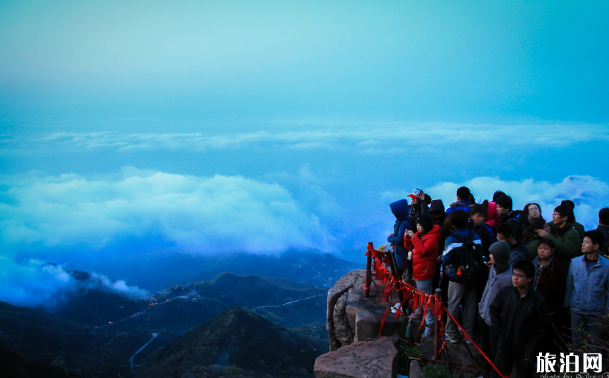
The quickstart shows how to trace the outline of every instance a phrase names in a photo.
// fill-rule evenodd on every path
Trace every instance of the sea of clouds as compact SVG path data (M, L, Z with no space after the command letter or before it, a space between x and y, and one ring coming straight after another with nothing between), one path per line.
M448 180L451 176L438 161L430 161L429 169L439 178L422 188L433 197L442 199L446 207L455 200L456 188L465 185L471 189L478 202L491 198L495 190L502 190L512 196L515 210L530 202L540 203L544 217L549 221L553 208L564 199L574 200L576 218L587 229L596 228L598 209L609 206L609 187L606 177L566 174L555 180L541 180L527 172L511 175L519 179L507 180L487 174L497 164L495 160L486 163L475 153L483 146L499 159L506 159L515 149L530 150L565 151L579 144L609 142L609 129L603 126L591 125L574 134L572 125L554 126L550 134L547 127L522 125L507 128L478 125L454 127L448 124L429 124L335 125L331 127L309 123L266 131L227 133L122 134L113 132L71 133L60 132L30 135L1 135L0 153L16 161L26 161L28 156L39 157L30 164L35 166L43 159L80 159L94 167L96 160L110 162L119 155L121 164L142 153L152 156L162 151L189 152L213 162L215 151L235 152L235 161L241 163L240 151L253 152L267 159L251 162L261 169L249 176L221 172L224 166L218 165L217 174L185 173L183 161L176 158L175 165L183 170L139 168L127 165L75 173L65 166L58 166L53 174L31 169L0 175L0 300L18 304L40 305L49 303L76 286L63 268L71 263L83 268L89 262L88 272L96 272L95 263L104 260L140 265L141 259L152 260L169 252L195 255L241 251L262 254L276 254L291 249L313 249L333 253L346 246L353 249L369 240L382 245L394 221L387 204L408 195L417 184L417 176L408 177L412 156L443 156L448 147L459 151L472 175L465 181ZM409 156L396 169L400 178L380 182L349 181L346 167L374 178L378 167L400 155ZM113 276L98 281L112 290L137 297L148 293ZM273 166L264 171L265 164L305 149L304 158L318 156L319 161L296 161L284 166ZM323 171L319 168L332 153L341 153L341 165ZM549 165L548 170L561 166L557 158ZM269 154L279 148L285 155Z

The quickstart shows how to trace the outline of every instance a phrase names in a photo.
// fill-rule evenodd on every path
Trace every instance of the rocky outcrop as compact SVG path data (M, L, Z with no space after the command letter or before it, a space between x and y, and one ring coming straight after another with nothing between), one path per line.
M318 357L315 363L314 372L316 378L353 378L357 377L378 378L395 378L399 367L398 360L398 350L394 347L399 335L395 335L392 337L386 337L372 341L358 342L342 347L336 351L330 352Z
M394 314L389 313L381 330L382 319L387 309L392 305L388 302L381 303L382 291L375 282L371 285L370 298L364 299L365 270L355 270L348 273L340 279L336 283L328 292L327 327L330 339L330 350L334 351L343 346L360 341L367 341L378 338L380 329L382 335L404 334L407 325L403 316L396 319ZM394 301L397 301L397 296L394 296Z

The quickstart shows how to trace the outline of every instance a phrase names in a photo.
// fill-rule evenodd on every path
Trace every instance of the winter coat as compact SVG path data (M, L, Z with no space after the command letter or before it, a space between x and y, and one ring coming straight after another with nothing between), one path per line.
M496 206L497 206L495 202L488 202L488 205L486 219L486 224L490 226L493 231L494 234L501 223L500 217L499 219L496 212Z
M404 240L405 230L413 230L409 216L409 207L407 202L404 198L389 204L392 212L396 218L393 235L388 236L387 241L393 245L394 245L394 251L398 270L399 269L404 269L407 258L408 251L404 245Z
M555 250L555 258L558 258L559 262L566 265L571 259L580 255L581 253L581 240L578 232L570 224L565 226L571 228L561 236L553 233L547 237L554 242Z
M414 246L412 257L412 275L414 280L420 280L431 279L435 276L437 264L436 262L438 254L438 243L441 237L439 225L434 225L430 231L421 236L417 233L411 238L405 238L404 243L407 249L412 249Z
M536 269L535 279L533 280L535 290L541 294L545 298L548 305L548 310L550 314L552 314L562 309L565 296L566 280L565 271L560 263L554 258L541 269L541 273L539 276L538 262L539 264L539 255L532 262Z
M546 300L537 292L531 288L525 297L521 298L516 288L506 287L501 289L489 308L490 313L492 330L498 334L497 354L504 352L523 357L535 362L535 357L543 345L550 326Z
M530 252L529 250L519 238L515 238L517 242L513 245L510 245L511 254L510 255L510 264L513 266L515 262L522 261L528 261Z
M510 225L513 231L514 237L520 238L522 234L523 229L524 229L523 225L521 221L521 212L512 210L506 215L501 217L501 224L506 223Z
M454 203L451 203L449 208L446 210L446 214L450 214L453 211L459 209L464 211L469 214L469 206L471 206L471 202L469 201L458 201Z
M501 272L499 272L496 266L492 266L489 270L488 279L480 302L479 303L479 313L481 317L487 325L491 326L491 320L489 308L499 291L505 287L512 287L512 267L508 265L508 269Z
M605 313L609 313L609 260L599 255L598 262L588 271L586 265L585 256L573 258L567 275L566 292L564 302L564 307L571 307L571 310L583 315L593 315Z

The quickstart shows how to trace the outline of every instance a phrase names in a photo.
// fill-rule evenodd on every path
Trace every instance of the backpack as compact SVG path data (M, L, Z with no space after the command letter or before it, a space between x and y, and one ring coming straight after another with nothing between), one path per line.
M457 234L450 235L463 245L454 248L450 253L454 253L454 257L453 264L447 267L449 281L466 284L474 282L484 270L485 266L482 256L482 245L480 244L474 243L474 233L470 232L469 236L465 238Z

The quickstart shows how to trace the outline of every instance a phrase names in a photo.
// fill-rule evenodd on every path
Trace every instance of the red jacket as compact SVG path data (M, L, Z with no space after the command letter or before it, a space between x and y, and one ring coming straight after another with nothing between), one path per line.
M438 256L438 243L441 237L440 229L439 225L434 225L432 230L420 237L418 232L411 238L405 238L404 246L410 250L414 247L412 258L412 271L413 279L416 280L432 279L436 272L437 265L436 260Z

